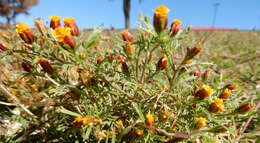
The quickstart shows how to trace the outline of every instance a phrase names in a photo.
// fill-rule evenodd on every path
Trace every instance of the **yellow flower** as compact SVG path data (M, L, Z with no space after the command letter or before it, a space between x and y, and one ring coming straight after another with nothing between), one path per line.
M146 125L151 126L153 126L154 122L154 115L150 114L146 114Z
M213 92L213 88L212 90L209 86L205 85L203 85L201 89L196 93L196 97L197 96L201 99L203 99L213 94L214 90Z
M215 98L213 102L213 104L212 102L209 109L212 113L213 112L225 111L223 101L222 99Z
M229 95L230 97L231 91L231 90L227 88L225 88L225 89L220 96L220 98L227 99L228 99Z
M64 18L63 21L65 25L65 27L67 27L71 28L70 31L71 29L71 34L74 36L78 36L79 34L79 30L77 25L75 21L74 22L74 18L70 17L66 17L68 18Z
M224 111L224 109L223 100L221 99L216 98L215 97L214 102L219 109L220 111Z
M86 125L92 125L95 119L93 116L89 115L87 117L86 115L83 119L83 124Z
M154 12L156 16L162 18L168 16L166 15L170 12L170 8L169 10L165 5L161 5L159 6L158 6Z
M76 118L75 119L76 122L81 122L81 121L83 117L84 116L79 116Z
M57 27L53 33L54 35L58 40L59 42L63 42L65 37L70 35L71 33L71 32L70 28L64 27L66 28L60 27L58 27L58 29Z
M124 130L124 128L122 120L119 120L115 123L117 124L119 129L122 131Z
M223 93L225 94L229 94L230 95L231 94L231 90L230 90L227 88L226 88Z
M143 134L143 130L139 129L138 129L135 131L138 136L142 136Z
M196 126L199 128L205 127L207 124L207 119L202 117L201 117L197 119L196 122Z
M16 32L20 34L29 29L31 28L24 23L19 23L21 24L17 24L16 27Z
M114 131L110 131L108 134L108 137L111 138L114 136Z
M60 21L60 16L52 15L54 16L49 16L49 17L52 21L56 22Z
M203 85L203 87L209 96L213 94L213 89L212 89L208 86L207 85Z
M74 18L72 17L66 17L68 18L63 18L63 20L64 24L69 25L73 23L74 23Z
M118 126L122 126L123 125L122 120L119 120L116 122Z
M177 19L175 19L174 18L173 23L180 24L181 24L181 20Z
M83 123L82 121L83 121L84 116L81 115L77 117L77 119L76 117L72 123L74 126L80 127Z
M122 35L128 34L128 29L123 29L125 30L121 31L121 35Z

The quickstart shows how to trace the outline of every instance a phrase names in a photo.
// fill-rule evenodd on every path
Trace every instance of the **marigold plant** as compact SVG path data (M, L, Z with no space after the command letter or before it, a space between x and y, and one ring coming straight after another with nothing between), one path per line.
M5 101L13 102L22 112L14 115L22 125L21 129L12 137L7 138L6 141L29 142L141 142L162 142L167 143L180 141L185 142L216 142L220 140L224 142L235 142L239 138L241 130L249 116L255 116L257 107L247 98L241 98L241 91L236 84L226 84L227 79L223 79L223 75L215 70L215 63L201 62L198 58L205 48L199 41L189 41L190 27L180 28L181 21L175 19L171 27L167 27L169 9L163 5L156 8L153 19L153 26L151 23L152 19L140 15L140 23L136 24L137 31L125 30L120 34L106 38L106 34L102 27L96 28L89 33L79 31L74 18L64 18L65 27L61 26L59 22L60 16L52 16L50 29L39 19L34 20L37 29L33 30L25 24L16 25L16 32L10 34L11 40L5 42L13 46L9 48L3 48L5 44L1 44L1 61L9 66L1 69L1 90ZM7 69L13 71L11 74ZM204 72L203 76L199 75Z

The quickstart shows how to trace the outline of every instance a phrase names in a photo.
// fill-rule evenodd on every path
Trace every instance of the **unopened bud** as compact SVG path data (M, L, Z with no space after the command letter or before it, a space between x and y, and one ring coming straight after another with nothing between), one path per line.
M237 88L238 86L239 85L235 83L232 83L228 84L224 87L229 89L232 90L233 90Z
M200 76L200 74L197 70L195 73L194 71L194 77L195 75L198 79Z
M32 70L32 66L25 62L22 62L22 66L25 71L30 72Z
M125 49L125 51L126 53L129 58L130 59L134 59L135 53L135 48L130 42L126 42Z
M100 57L98 57L97 60L97 64L100 64L102 62L102 58Z
M178 34L176 33L178 33L180 29L181 21L179 19L175 19L171 25L171 36L174 36Z
M150 114L146 114L146 120L145 121L146 125L151 127L152 125L153 127L154 121L154 115Z
M202 49L200 43L199 43L194 47L193 48L187 47L187 51L188 49L187 54L187 55L189 59L191 59L199 53Z
M210 69L206 69L206 70L203 74L202 76L204 81L208 80L210 76L211 70Z
M142 136L144 131L140 129L136 129L138 130L135 130L136 135L138 136Z
M121 33L123 40L129 42L133 42L134 40L133 36L129 33L127 29L126 29L121 32Z
M237 107L237 112L241 114L247 113L247 112L251 110L254 106L252 103L248 103L241 105L238 109Z
M52 74L55 70L53 66L52 66L50 62L42 58L38 58L37 61L41 66L44 71L50 74Z
M213 94L213 89L212 89L208 86L207 85L203 85L202 88L199 89L195 94L195 96L199 97L200 100L204 99L209 96Z
M228 99L229 95L230 97L231 91L231 90L227 88L225 88L225 90L221 93L220 98L224 99Z
M168 60L166 55L164 54L158 62L157 64L157 68L161 70L166 69L167 69L168 64Z
M129 73L128 64L127 66L126 62L122 62L122 72L125 73Z
M123 61L123 56L122 55L118 55L117 58L121 64Z

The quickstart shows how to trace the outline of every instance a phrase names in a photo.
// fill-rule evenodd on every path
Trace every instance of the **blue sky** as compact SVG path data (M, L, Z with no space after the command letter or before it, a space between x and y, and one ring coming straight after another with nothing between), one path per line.
M218 10L216 22L216 26L229 28L248 29L252 29L255 27L260 30L260 0L143 0L141 4L138 0L131 0L131 10L130 14L131 18L131 28L134 28L134 24L137 23L140 10L145 15L150 17L153 16L153 10L159 5L163 4L172 10L169 12L169 23L176 18L182 20L183 26L192 25L193 27L202 26L209 26L212 24L213 14L213 3L217 2L221 3ZM124 18L122 6L124 0L39 0L39 4L29 10L30 15L27 16L23 15L18 16L17 21L26 23L32 26L33 18L40 17L45 21L49 20L48 16L53 15L59 15L63 17L67 17L69 16L74 17L80 28L92 28L93 25L98 26L104 24L105 28L109 28L111 24L116 28L124 28Z

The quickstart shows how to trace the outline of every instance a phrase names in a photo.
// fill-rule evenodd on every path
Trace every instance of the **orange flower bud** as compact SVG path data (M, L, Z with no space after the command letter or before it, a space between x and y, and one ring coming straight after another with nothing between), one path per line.
M74 18L70 17L66 17L68 18L64 18L63 21L65 25L65 27L69 27L71 30L71 34L74 36L78 36L79 35L79 31L76 23L74 20Z
M216 113L216 112L225 111L223 103L223 100L221 99L215 98L213 102L213 104L212 102L209 108L209 111Z
M164 91L166 92L170 91L169 90L166 84L164 84L163 87Z
M227 88L225 88L225 90L221 93L220 98L224 99L228 99L229 95L230 97L231 91L231 90Z
M236 109L238 113L243 114L251 110L254 106L252 103L247 103L240 106L240 107Z
M6 47L8 46L3 43L0 43L0 52L2 51L6 51L10 48Z
M159 5L161 6L158 6L154 12L153 24L156 31L158 33L162 32L167 26L168 22L168 14L170 10L166 7L163 5Z
M109 139L110 138L114 138L113 137L115 133L112 131L111 130L108 134Z
M166 55L164 54L158 62L157 64L157 68L161 70L166 69L168 65L168 60Z
M96 119L92 116L90 115L86 115L88 116L83 117L83 125L92 125L95 120Z
M224 87L227 88L230 90L236 89L238 86L239 85L235 83L232 83L228 84Z
M22 62L22 66L25 71L30 72L32 70L32 66L25 62Z
M34 41L34 34L32 32L31 28L24 23L19 23L21 24L17 24L16 27L16 32L18 33L22 40L24 40L25 43L30 44Z
M135 130L136 135L138 136L142 136L144 131L140 129L136 129L138 130Z
M66 48L66 44L67 45L72 49L76 48L75 47L75 41L71 34L70 29L71 28L66 28L58 27L58 29L57 27L53 33L55 37L64 48Z
M151 127L152 125L153 127L154 121L154 115L150 114L146 114L146 120L145 121L146 125Z
M77 126L75 127L79 127L83 125L83 120L84 116L79 116L76 118L75 119L72 123L72 125Z
M44 71L50 74L52 74L55 70L53 66L52 66L50 62L42 58L38 58L37 61L41 66Z
M135 48L130 42L126 42L125 47L125 51L127 55L129 58L130 59L134 59L135 53Z
M179 32L180 28L181 21L179 19L175 19L171 25L171 36L174 36Z
M109 60L112 62L114 59L114 55L110 53L109 56Z
M119 129L122 131L124 130L124 128L122 120L119 120L115 123L117 123Z
M50 20L51 18L50 26L52 29L56 29L57 27L61 26L60 21L60 16L52 15L54 16L49 16Z
M64 38L64 43L63 44L71 46L69 47L73 49L75 48L75 42L74 38L70 35L66 36Z
M195 96L199 97L200 100L204 99L209 96L213 94L213 89L212 89L208 86L207 85L203 85L202 88L195 93Z
M122 63L123 61L123 57L124 56L118 55L117 59Z
M98 57L97 60L97 64L100 64L102 62L102 58L100 57Z
M122 31L121 34L124 41L133 42L134 40L133 36L129 33L127 29L126 29Z
M200 74L197 70L195 73L194 71L194 77L195 75L198 79L200 76Z
M200 52L202 48L201 47L199 42L194 48L187 47L187 55L189 59L193 58L195 56Z
M31 85L31 91L34 92L38 91L37 85L36 84L32 84L34 85Z

